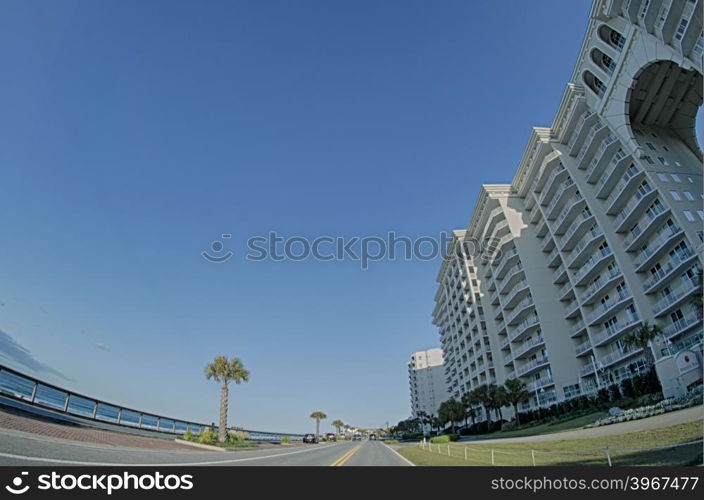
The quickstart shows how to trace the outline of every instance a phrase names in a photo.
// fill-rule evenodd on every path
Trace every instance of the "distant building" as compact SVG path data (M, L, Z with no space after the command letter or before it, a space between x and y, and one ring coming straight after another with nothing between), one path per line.
M421 411L430 415L437 416L437 411L440 404L449 398L445 382L442 348L434 348L423 351L419 351L412 354L408 365L412 415L416 418Z

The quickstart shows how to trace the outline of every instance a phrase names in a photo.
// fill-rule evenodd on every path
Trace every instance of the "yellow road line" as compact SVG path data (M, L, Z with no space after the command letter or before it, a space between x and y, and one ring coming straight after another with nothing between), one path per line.
M362 446L362 444L359 444L352 449L350 450L341 457L329 465L332 466L341 466L345 464Z

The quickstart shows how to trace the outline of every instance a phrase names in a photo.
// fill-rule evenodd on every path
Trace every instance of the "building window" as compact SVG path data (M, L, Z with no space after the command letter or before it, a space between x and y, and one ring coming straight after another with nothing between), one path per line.
M687 191L685 191L684 194L687 200L692 201L694 201L694 197L691 192Z
M643 156L643 160L644 160L648 163L652 165L654 165L655 164L651 157L646 155L647 156Z
M612 58L605 54L599 49L595 48L592 52L592 59L595 64L599 67L606 73L610 75L613 74L616 65Z
M681 178L676 174L671 174L671 176L674 182L679 183L681 183Z
M661 172L657 173L658 178L663 182L669 182L669 179L667 175Z
M651 150L656 151L656 147L651 143L650 142L646 142L646 144Z
M683 213L686 219L690 222L694 222L695 220L692 213L689 211L684 210Z
M688 20L684 18L682 18L676 32L675 37L676 40L682 40L688 24Z
M583 80L586 85L599 97L603 96L605 92L606 88L602 81L593 75L590 71L586 71L583 75Z
M670 193L673 199L677 201L680 201L681 199L679 192L675 190L671 190Z
M619 51L623 48L625 42L625 38L617 31L606 25L602 25L599 29L599 35L602 40L611 46Z
M697 213L700 219L700 220L704 221L704 211L702 210L697 210Z

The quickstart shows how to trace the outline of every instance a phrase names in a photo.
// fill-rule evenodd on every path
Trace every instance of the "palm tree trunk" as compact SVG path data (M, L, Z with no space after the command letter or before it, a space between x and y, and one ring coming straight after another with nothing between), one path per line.
M226 438L227 434L227 424L228 402L228 384L226 380L223 380L221 391L220 414L220 420L218 438L219 442L224 442Z
M320 441L319 440L319 425L320 419L317 419L316 417L316 440Z
M516 420L516 426L519 426L520 424L520 419L518 411L518 407L517 404L513 404Z

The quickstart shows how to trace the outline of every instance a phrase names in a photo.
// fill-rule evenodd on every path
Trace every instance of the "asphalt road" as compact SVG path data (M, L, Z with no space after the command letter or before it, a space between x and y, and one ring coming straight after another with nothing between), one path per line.
M412 465L383 443L374 441L348 441L335 443L299 446L288 448L238 451L230 452L190 450L179 451L150 450L98 445L55 439L0 428L0 466L70 466L74 465L121 466L198 466L203 465L226 466L405 466Z

